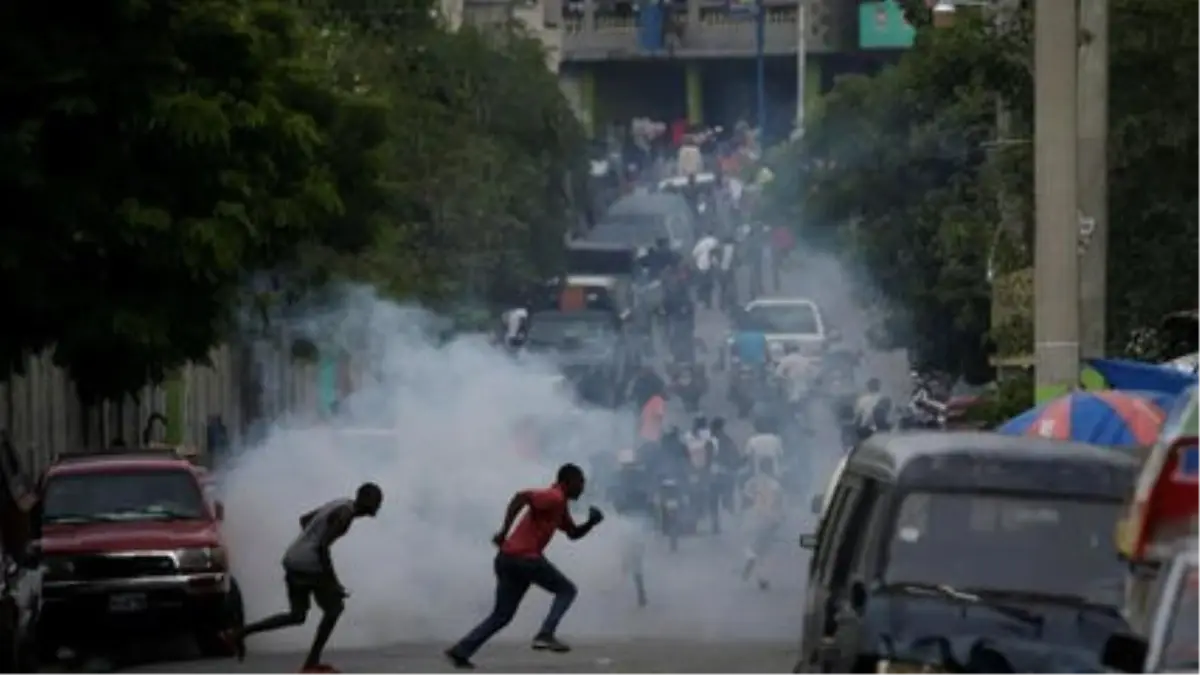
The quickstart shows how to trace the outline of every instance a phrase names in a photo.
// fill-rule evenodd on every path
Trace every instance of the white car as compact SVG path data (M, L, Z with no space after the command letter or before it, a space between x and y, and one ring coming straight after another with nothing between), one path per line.
M825 347L827 335L823 318L817 305L807 298L759 298L745 305L742 314L735 323L733 331L754 331L763 333L772 352L781 350L788 345L796 345L805 355L819 356ZM733 340L732 334L728 340L731 347Z

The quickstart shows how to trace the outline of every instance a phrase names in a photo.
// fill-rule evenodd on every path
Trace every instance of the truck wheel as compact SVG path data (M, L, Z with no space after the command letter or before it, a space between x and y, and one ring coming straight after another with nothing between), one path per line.
M196 637L197 646L202 656L210 658L223 658L233 656L233 646L227 639L225 633L232 629L240 629L244 624L244 609L242 596L237 581L232 581L229 593L225 596L223 611L224 615L215 627L211 626L206 627L197 632Z

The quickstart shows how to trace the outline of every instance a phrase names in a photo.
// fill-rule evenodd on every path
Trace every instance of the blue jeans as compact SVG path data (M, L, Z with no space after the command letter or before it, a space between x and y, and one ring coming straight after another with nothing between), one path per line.
M521 558L500 553L495 557L494 568L497 581L494 606L491 614L454 646L451 651L459 657L469 658L493 636L512 621L524 596L531 585L536 585L554 595L554 600L537 636L553 636L561 620L577 595L577 587L545 558Z

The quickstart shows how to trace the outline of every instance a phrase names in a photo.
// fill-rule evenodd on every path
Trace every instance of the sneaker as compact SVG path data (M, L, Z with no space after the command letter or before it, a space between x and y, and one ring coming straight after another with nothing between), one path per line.
M445 656L451 663L454 668L465 670L473 670L475 667L473 663L467 658L458 654L451 648L443 652Z
M554 635L539 635L534 638L532 644L532 649L539 651L549 651L557 653L565 653L571 651L571 647L560 641Z

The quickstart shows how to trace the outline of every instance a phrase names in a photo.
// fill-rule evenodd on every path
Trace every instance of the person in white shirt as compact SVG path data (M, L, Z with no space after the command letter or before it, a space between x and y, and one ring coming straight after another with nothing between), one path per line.
M872 378L867 382L867 392L859 396L855 403L854 413L855 417L855 423L861 433L865 431L875 432L876 412L882 399L880 379Z
M677 174L684 176L693 176L701 172L703 168L703 158L700 149L695 143L695 138L689 138L680 146L677 157Z
M691 467L695 470L706 470L711 467L712 438L707 419L703 417L697 417L694 421L693 428L684 435L684 441L687 451Z
M698 301L708 308L712 308L712 292L714 281L713 263L720 247L720 242L714 235L707 234L698 241L693 249L692 254L695 267L698 273L696 289Z
M802 354L796 345L789 344L785 346L785 353L776 366L776 375L785 381L789 402L796 403L801 401L809 388L813 363L812 360Z
M757 419L754 424L756 433L747 440L743 451L752 469L756 471L766 463L778 470L783 460L784 449L782 440L778 434L774 433L771 425L765 419Z

